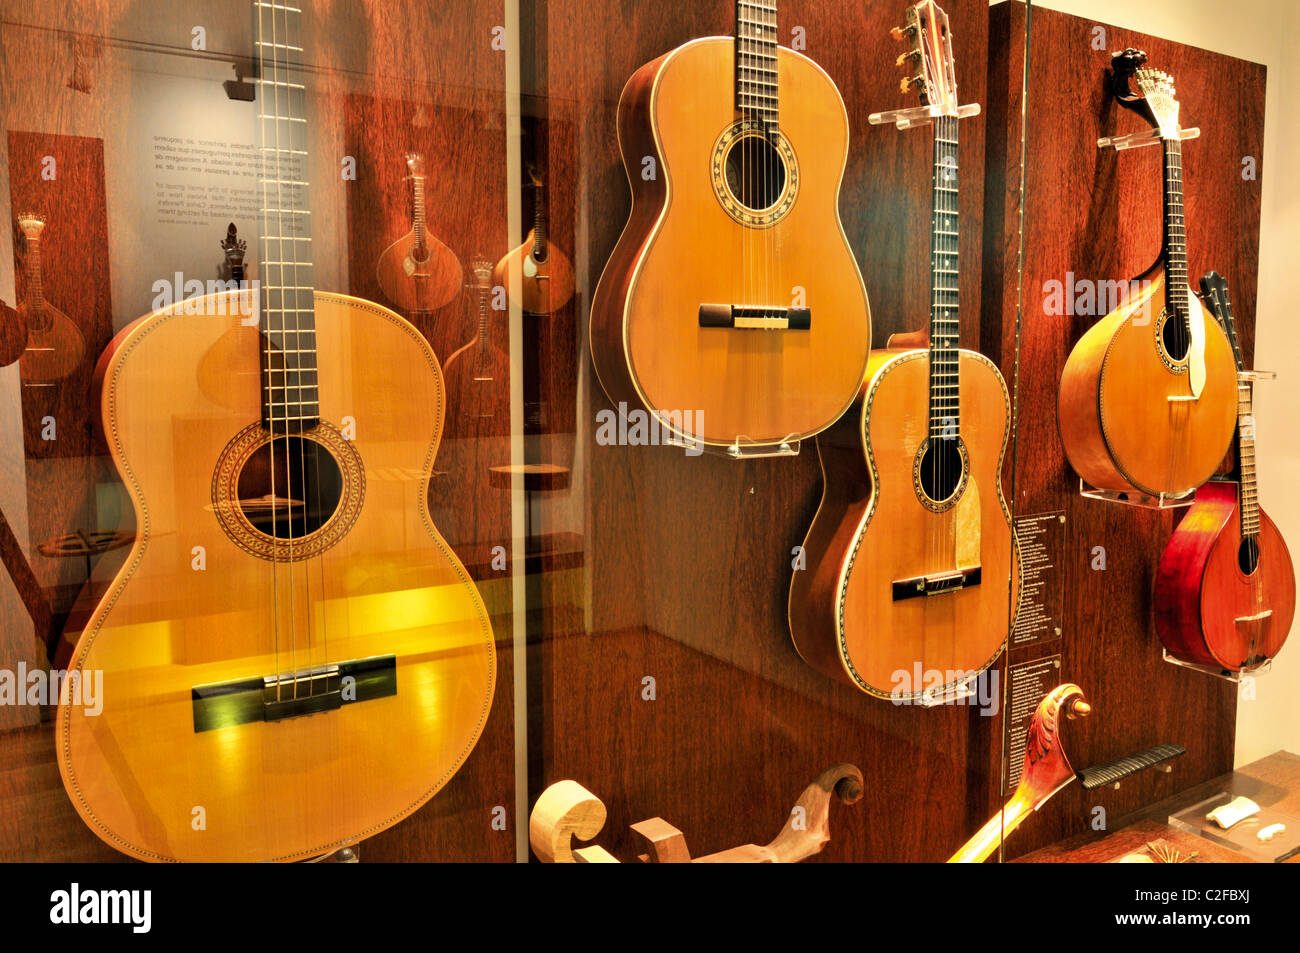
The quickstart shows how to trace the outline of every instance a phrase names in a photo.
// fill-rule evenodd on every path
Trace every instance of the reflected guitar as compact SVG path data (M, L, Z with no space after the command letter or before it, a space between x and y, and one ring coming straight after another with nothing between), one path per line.
M873 351L856 403L845 417L817 438L824 494L804 543L807 568L794 571L789 598L789 628L799 654L816 669L876 697L927 701L951 696L992 663L1003 648L1020 583L1010 521L999 480L1011 421L1007 388L996 366L981 354L958 347L958 103L946 14L929 1L908 8L907 28L898 32L911 43L911 54L899 58L920 71L903 85L920 89L923 104L935 110L930 322L927 348L924 333L893 337L885 350ZM916 684L915 671L925 671L926 684Z
M104 435L135 512L138 534L118 574L79 635L57 714L57 746L64 785L79 815L105 842L137 859L159 861L287 861L323 855L389 827L414 812L448 782L473 749L489 713L495 680L495 641L483 601L432 521L427 503L429 476L442 433L444 392L439 362L418 331L399 315L364 300L314 291L304 158L308 147L300 11L282 4L255 4L261 201L260 309L257 326L244 326L236 292L212 294L138 319L115 338L96 369ZM220 402L202 386L196 369L218 345L229 355L228 392ZM74 685L101 677L102 712L88 711Z
M387 298L409 312L427 312L443 307L460 293L463 277L461 265L454 253L428 231L426 223L426 178L423 159L418 153L407 153L406 158L410 188L410 209L412 229L383 252L377 264L377 276L380 288Z
M1255 467L1255 442L1252 382L1244 378L1238 382L1237 480L1212 480L1203 485L1167 544L1160 561L1154 589L1155 627L1167 651L1181 660L1229 672L1251 671L1277 655L1287 638L1295 614L1296 586L1291 556L1277 528L1259 506ZM1247 370L1235 329L1226 280L1215 271L1201 278L1202 290L1210 307L1226 329L1239 371Z
M534 193L534 225L522 244L500 259L492 273L492 283L510 290L511 266L518 261L521 275L521 296L519 303L524 311L536 314L551 314L566 304L573 295L574 281L572 263L548 238L548 219L545 183L530 169L531 187Z
M1153 266L1129 284L1137 290L1083 335L1072 351L1063 370L1058 399L1058 421L1065 452L1076 473L1094 488L1125 494L1184 496L1212 475L1228 450L1233 431L1236 371L1226 334L1206 312L1188 285L1179 107L1172 81L1166 74L1143 67L1145 53L1128 49L1114 58L1112 80L1118 98L1157 125L1164 150L1164 239L1161 254Z
M590 342L595 369L611 401L653 411L670 433L715 447L775 446L820 432L847 411L861 382L871 342L867 294L839 218L839 192L850 136L843 102L833 82L811 59L777 44L776 2L736 3L736 36L694 40L641 67L625 85L618 107L618 137L632 195L631 214L593 295ZM687 413L699 424L685 434Z
M25 278L25 293L18 309L19 323L26 327L26 343L19 359L20 377L25 385L49 385L61 380L74 372L81 363L85 350L84 336L72 320L44 299L40 253L42 236L47 223L43 217L33 213L23 213L18 216L18 223L25 240L24 270Z

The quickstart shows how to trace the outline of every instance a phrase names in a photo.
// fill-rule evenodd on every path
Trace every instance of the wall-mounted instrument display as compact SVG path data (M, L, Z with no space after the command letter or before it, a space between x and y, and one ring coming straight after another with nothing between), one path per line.
M493 343L490 331L490 297L494 288L491 262L478 258L473 265L478 301L478 323L475 337L448 357L445 366L448 396L447 433L466 436L494 434L508 435L510 431L508 395L509 381L509 355Z
M237 282L245 281L245 271L244 260L247 246L247 242L239 237L236 225L232 222L228 226L226 236L220 244L225 257L225 264L229 280Z
M492 273L492 284L510 289L510 267L518 261L522 277L520 305L525 312L550 315L566 304L574 293L573 263L549 239L549 228L545 183L530 166L529 172L530 184L533 194L533 227L522 244L504 256L497 264Z
M66 378L81 364L85 350L84 337L75 322L44 298L40 253L42 234L47 224L43 216L33 213L21 213L18 217L19 228L24 238L24 293L18 309L20 323L26 327L26 345L19 359L20 377L25 385L49 385Z
M460 293L463 280L463 271L459 260L451 250L428 231L426 220L426 194L427 182L423 157L416 153L406 153L410 198L411 231L388 247L380 256L377 266L377 278L384 295L408 312L427 312L443 307Z
M891 346L874 352L852 411L817 439L824 483L822 502L804 543L808 569L794 572L789 600L790 629L800 655L816 668L876 696L919 700L951 694L989 665L1002 650L1019 584L1010 518L1001 490L1001 470L1011 422L1008 390L996 366L983 355L958 347L958 101L946 13L927 0L908 9L906 28L900 32L911 48L900 60L910 71L904 87L916 86L933 118L934 139L931 296L928 348ZM946 672L947 682L924 693L911 676L917 664L926 671Z
M442 431L444 393L439 361L417 330L399 315L363 300L314 291L306 175L308 144L300 10L274 2L254 4L259 95L256 110L262 210L259 325L244 327L232 291L206 296L197 315L192 301L141 318L118 334L97 368L105 439L133 504L139 533L121 569L79 636L58 713L57 748L65 787L82 818L105 842L141 860L289 861L324 854L395 824L433 796L460 767L476 743L490 708L496 671L493 635L483 600L432 522L425 496ZM197 383L196 366L224 335L242 335L231 379L251 370L262 385L240 390L235 408L216 402ZM102 679L102 712L88 712L66 688L72 679Z
M1256 480L1253 387L1237 337L1226 280L1215 271L1201 278L1201 288L1212 311L1225 326L1239 372L1235 480L1212 479L1197 490L1196 498L1166 545L1156 577L1154 599L1156 629L1167 651L1179 660L1228 672L1251 671L1277 655L1287 638L1295 613L1296 585L1290 553L1276 526L1260 507Z
M633 195L629 220L600 279L593 301L590 340L595 369L612 402L649 408L669 431L714 447L773 446L815 434L843 415L861 382L870 345L870 321L865 289L839 219L839 188L846 162L849 130L841 96L828 75L809 58L778 45L776 3L739 1L736 5L736 36L696 39L639 68L623 89L618 108L619 145ZM699 424L683 434L687 413Z
M1146 54L1130 49L1114 56L1112 78L1117 97L1156 124L1163 148L1164 239L1156 264L1134 280L1119 306L1082 335L1066 362L1058 396L1059 429L1068 460L1081 478L1097 490L1168 498L1184 496L1211 476L1224 457L1232 436L1235 405L1235 366L1225 333L1203 308L1188 284L1183 200L1182 139L1175 89L1169 75L1144 67Z

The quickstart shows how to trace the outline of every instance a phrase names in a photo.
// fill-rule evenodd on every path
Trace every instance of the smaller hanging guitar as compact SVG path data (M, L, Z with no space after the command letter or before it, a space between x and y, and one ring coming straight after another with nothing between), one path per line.
M380 287L385 296L409 312L427 312L443 307L456 297L461 290L463 273L459 260L447 246L428 233L425 214L426 178L422 156L414 152L406 154L409 181L411 188L411 210L412 230L383 251L377 265L377 276Z
M33 213L23 213L18 216L18 223L26 242L25 259L25 292L18 310L20 321L27 326L26 345L19 359L20 377L24 384L52 384L67 377L81 364L86 345L81 332L71 319L45 300L43 291L40 252L41 237L47 221L41 216Z
M491 341L489 317L491 312L489 299L493 282L491 278L491 263L484 259L476 259L473 267L478 295L478 324L475 338L450 355L445 364L448 398L447 430L450 436L480 436L509 433L509 407L506 399L509 383L509 356Z
M510 266L519 260L522 275L521 296L519 303L524 311L537 314L552 314L569 301L574 291L572 262L548 239L548 219L545 182L529 167L530 185L534 194L534 226L521 245L505 255L497 264L492 273L492 283L509 289Z
M1159 564L1154 593L1156 629L1167 651L1180 660L1233 672L1252 671L1279 652L1288 636L1295 610L1296 586L1290 552L1276 527L1259 505L1256 481L1252 382L1246 378L1244 357L1237 339L1226 280L1215 271L1201 278L1201 288L1211 310L1226 329L1238 370L1237 480L1210 480L1197 491L1196 498L1167 544Z

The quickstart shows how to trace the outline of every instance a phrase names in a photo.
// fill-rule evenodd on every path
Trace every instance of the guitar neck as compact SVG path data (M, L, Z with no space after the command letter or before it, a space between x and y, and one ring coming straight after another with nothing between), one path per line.
M306 91L302 67L302 13L298 8L269 0L257 0L254 5L254 32L259 72L258 139L262 217L261 250L262 411L264 428L274 433L296 433L312 428L319 422L319 411L310 212L308 204Z
M423 175L412 175L412 214L414 245L417 252L423 253L426 246L425 201L425 181Z
M1255 450L1252 387L1249 381L1238 381L1238 442L1239 486L1238 496L1240 528L1243 539L1259 535L1259 512L1255 460Z
M534 200L534 235L533 256L535 260L540 260L545 257L547 234L546 192L544 184L539 184L535 187Z
M934 120L933 212L932 221L932 304L930 322L930 437L959 436L960 412L958 362L959 358L958 189L958 119L954 116L941 116Z
M26 281L24 298L28 307L33 310L40 309L44 304L40 255L40 239L28 237L26 241L26 247L24 259Z
M735 69L736 109L747 118L759 124L767 134L775 132L779 125L777 56L778 37L776 0L739 0L736 4Z
M1163 141L1164 151L1164 244L1163 253L1165 258L1167 295L1169 301L1184 320L1188 318L1188 297L1187 260L1184 216L1181 141L1177 139L1167 139Z
M489 289L485 288L481 288L479 298L479 320L478 341L480 348L486 347L488 336L488 317L489 313L488 302Z

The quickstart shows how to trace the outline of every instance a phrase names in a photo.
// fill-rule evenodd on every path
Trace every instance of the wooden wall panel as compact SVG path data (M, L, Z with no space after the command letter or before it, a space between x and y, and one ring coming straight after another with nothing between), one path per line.
M1019 513L1066 512L1065 597L1061 678L1081 684L1094 708L1093 716L1068 726L1068 750L1076 768L1121 756L1160 742L1180 743L1189 749L1168 775L1149 771L1113 790L1067 789L1018 834L1010 853L1017 854L1087 829L1099 805L1111 819L1232 768L1236 694L1229 683L1166 664L1151 619L1151 589L1160 553L1182 510L1160 512L1081 498L1057 432L1056 395L1060 373L1074 343L1100 314L1049 314L1047 282L1129 280L1144 271L1159 255L1162 230L1162 166L1159 146L1118 152L1096 148L1097 138L1141 130L1147 123L1117 104L1105 88L1111 52L1131 46L1148 51L1150 65L1174 74L1184 127L1199 126L1202 138L1183 143L1189 277L1193 286L1212 267L1228 277L1246 355L1253 344L1261 182L1242 178L1242 156L1262 157L1265 69L1260 65L1049 10L1033 10L1030 42L1025 247L1016 507ZM1013 195L989 219L983 338L989 347L1000 347L1005 371L1014 357L1016 225L1017 204ZM1018 129L1023 58L1024 6L1009 3L993 10L991 47L1008 51L993 61L991 84L1007 88L1006 106L995 119L1009 148L998 159L1008 180L1019 170L1009 129ZM1012 662L1058 649L1013 650ZM1105 29L1105 49L1093 49L1096 27ZM1105 550L1105 570L1093 569L1098 546Z

